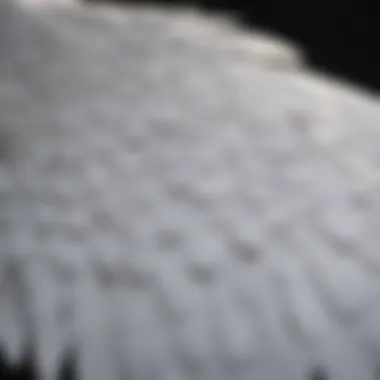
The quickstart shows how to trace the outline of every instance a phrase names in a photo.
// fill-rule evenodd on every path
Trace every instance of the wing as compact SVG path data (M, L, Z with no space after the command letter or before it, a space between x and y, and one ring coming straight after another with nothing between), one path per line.
M69 350L76 354L79 380L278 380L328 379L333 380L375 380L379 357L380 329L379 283L380 204L378 196L379 129L380 116L377 102L363 91L305 70L298 49L259 33L248 36L226 19L210 19L191 10L130 7L124 10L76 5L61 8L54 6L14 11L20 20L8 24L7 59L0 58L0 341L11 361L18 362L29 345L34 349L40 379L56 379L61 360ZM0 9L0 16L8 20L9 4Z

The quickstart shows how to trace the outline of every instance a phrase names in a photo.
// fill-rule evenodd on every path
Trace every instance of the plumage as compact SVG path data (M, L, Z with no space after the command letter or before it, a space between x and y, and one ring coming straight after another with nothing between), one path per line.
M73 2L2 1L0 14L0 345L13 362L18 362L31 343L35 354L39 380L54 380L68 350L76 353L79 380L316 380L376 380L380 356L380 286L379 267L380 222L379 181L380 111L377 100L365 91L308 70L298 49L285 41L257 32L245 32L226 17L210 17L189 9L81 5Z

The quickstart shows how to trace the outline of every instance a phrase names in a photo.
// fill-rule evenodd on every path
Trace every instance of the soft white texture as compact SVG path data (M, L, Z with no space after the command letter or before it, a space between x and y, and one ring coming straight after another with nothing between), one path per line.
M316 367L323 367L331 380L375 380L380 353L380 220L379 175L380 117L378 105L367 94L303 71L297 51L280 42L268 42L273 48L262 49L260 33L250 39L226 20L210 20L193 11L147 8L117 9L85 6L14 9L10 3L2 3L0 20L16 16L13 22L0 24L6 29L0 47L8 52L0 60L0 343L12 360L19 361L28 342L34 343L41 380L54 380L65 351L76 348L80 380L308 380Z

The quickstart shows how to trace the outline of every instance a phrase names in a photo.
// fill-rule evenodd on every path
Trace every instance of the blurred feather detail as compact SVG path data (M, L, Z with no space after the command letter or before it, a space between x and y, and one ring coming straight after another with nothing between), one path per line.
M8 363L17 365L32 351L38 380L57 380L70 352L79 380L278 380L376 380L380 354L379 262L380 220L378 178L380 133L378 101L363 90L307 70L297 48L277 37L241 30L226 16L212 18L192 10L141 6L117 7L64 2L2 1L0 9L0 57L0 346Z

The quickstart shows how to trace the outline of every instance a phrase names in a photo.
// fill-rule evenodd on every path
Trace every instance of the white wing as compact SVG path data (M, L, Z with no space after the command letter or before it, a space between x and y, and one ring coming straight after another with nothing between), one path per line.
M34 347L40 380L56 379L62 357L70 350L76 352L79 380L301 380L323 378L333 380L376 380L380 346L380 221L379 180L380 112L375 100L363 92L319 75L305 72L297 48L258 33L250 38L225 19L211 20L191 10L136 8L119 9L75 5L16 9L7 0L0 8L1 38L0 83L0 343L12 361L18 362L29 343Z

